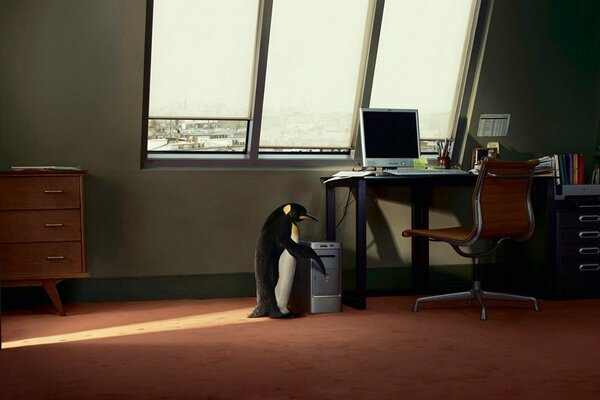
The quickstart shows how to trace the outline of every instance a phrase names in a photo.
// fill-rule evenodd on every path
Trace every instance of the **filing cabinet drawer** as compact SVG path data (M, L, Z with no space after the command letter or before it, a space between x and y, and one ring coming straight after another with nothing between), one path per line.
M575 268L581 271L593 271L600 268L600 256L596 255L561 255L559 258L559 264L561 268L567 270L571 270Z
M574 244L583 247L596 246L600 244L600 227L591 227L589 228L578 228L560 229L558 233L559 245L570 245Z
M0 209L5 210L34 209L54 209L77 208L81 207L80 195L81 191L79 177L53 177L0 177Z
M585 227L591 227L600 228L600 210L593 210L588 211L566 212L558 212L558 223L560 228Z
M559 298L578 298L597 297L600 293L600 260L595 260L588 262L572 261L560 262L559 269L560 277L557 282L558 288Z
M80 210L45 210L36 212L26 211L0 211L0 242L34 242L57 241L76 241L81 240L82 235L81 230L81 217Z
M593 259L597 258L600 259L600 243L594 243L596 244L578 245L564 245L559 247L559 252L558 254L562 257L567 257L575 259Z
M38 278L54 278L59 277L63 274L71 276L74 274L83 274L82 259L82 242L48 242L46 243L10 243L0 244L0 275L1 279L20 278L25 278L29 279Z

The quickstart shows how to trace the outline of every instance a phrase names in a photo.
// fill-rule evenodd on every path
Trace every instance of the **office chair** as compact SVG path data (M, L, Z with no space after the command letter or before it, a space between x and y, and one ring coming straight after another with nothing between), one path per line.
M539 161L535 160L516 162L504 161L485 157L482 163L472 198L473 225L436 229L410 229L403 231L403 237L421 237L432 241L447 242L460 255L472 259L473 267L472 287L469 291L418 298L413 307L413 312L417 312L420 303L435 301L458 300L470 300L475 298L482 304L481 319L487 321L487 311L484 299L511 300L532 302L535 312L540 310L538 302L535 298L502 293L483 291L479 279L479 266L481 257L491 254L505 240L523 241L529 238L534 230L534 218L531 205L530 194L534 170ZM460 248L470 246L481 240L491 241L487 249L481 252L467 252Z

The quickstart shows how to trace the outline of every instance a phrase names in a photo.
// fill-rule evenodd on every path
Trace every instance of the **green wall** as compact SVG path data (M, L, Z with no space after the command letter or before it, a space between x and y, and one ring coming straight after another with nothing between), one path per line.
M600 4L593 0L557 0L517 1L496 0L491 21L485 54L469 131L465 159L470 161L470 148L483 146L490 141L499 141L501 146L500 158L508 159L523 159L565 152L583 152L586 156L588 176L593 164L593 152L600 127ZM496 140L476 137L479 115L483 113L511 113L509 136Z
M324 191L318 177L330 174L331 170L140 169L145 0L27 0L0 2L0 168L5 169L13 165L77 165L87 170L85 201L88 269L94 279L66 284L81 298L90 298L89 292L102 290L127 291L114 279L136 278L153 280L161 276L181 276L196 280L204 277L218 287L232 281L244 287L235 293L246 295L253 290L246 277L252 273L254 246L260 226L270 211L286 201L300 202L323 221L325 216ZM586 25L597 20L599 6L590 1L567 7L563 1L496 1L473 113L512 113L509 136L503 140L502 158L539 156L548 153L585 150L595 144L599 115L598 62L590 62L592 42L597 50L599 33ZM410 243L400 232L411 223L405 191L377 191L369 207L369 266L386 268L385 279L373 277L371 288L402 288L410 260ZM468 218L469 193L438 190L431 225L442 226ZM353 266L353 208L338 233L345 249L345 266ZM437 265L465 263L447 248L436 244L432 249L432 262ZM324 224L307 222L301 227L303 239L318 240L324 238ZM476 123L471 125L467 148L475 146ZM176 288L181 279L164 278L163 287ZM340 190L340 209L347 192ZM582 6L593 9L594 21ZM199 293L183 291L193 297Z

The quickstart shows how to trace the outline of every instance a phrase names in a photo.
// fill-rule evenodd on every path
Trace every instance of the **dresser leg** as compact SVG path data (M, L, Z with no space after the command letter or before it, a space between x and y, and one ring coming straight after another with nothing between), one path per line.
M61 280L42 280L42 284L46 292L54 305L62 317L66 315L56 286L56 284Z

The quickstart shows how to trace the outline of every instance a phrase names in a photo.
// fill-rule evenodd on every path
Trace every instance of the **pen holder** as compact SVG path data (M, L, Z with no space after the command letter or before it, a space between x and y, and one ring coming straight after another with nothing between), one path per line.
M437 158L438 162L438 166L439 166L445 169L450 169L450 157L448 156L441 156Z

